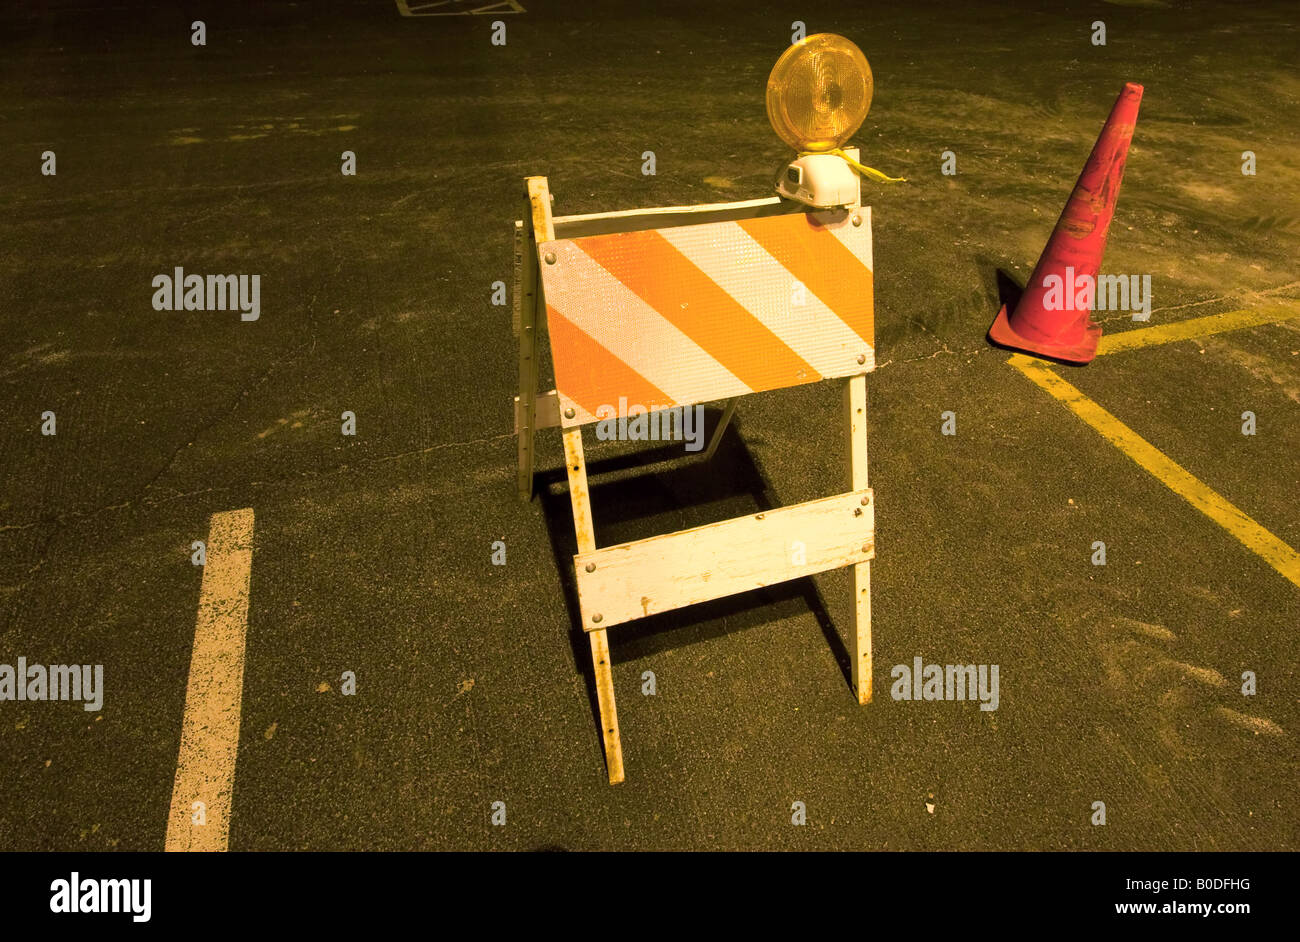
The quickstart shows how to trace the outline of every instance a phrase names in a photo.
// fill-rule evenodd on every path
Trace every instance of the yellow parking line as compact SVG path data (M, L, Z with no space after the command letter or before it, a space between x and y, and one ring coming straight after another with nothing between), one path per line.
M1262 558L1288 580L1300 588L1300 554L1145 440L1039 360L1014 353L1008 362L1063 404L1125 454Z
M1275 323L1300 316L1300 305L1272 303L1255 309L1232 311L1145 328L1103 335L1096 353L1100 355L1201 337L1251 327Z
M181 739L165 843L166 851L226 851L228 844L230 812L239 735L246 633L250 590L254 512L249 508L212 515L203 573Z

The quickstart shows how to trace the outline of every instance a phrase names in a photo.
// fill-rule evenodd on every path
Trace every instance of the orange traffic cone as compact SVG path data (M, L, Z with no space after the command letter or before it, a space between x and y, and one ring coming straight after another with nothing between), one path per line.
M1094 359L1103 328L1090 320L1100 266L1143 91L1142 85L1126 82L1120 94L1014 312L1009 316L1004 304L988 332L988 339L998 346L1081 365Z

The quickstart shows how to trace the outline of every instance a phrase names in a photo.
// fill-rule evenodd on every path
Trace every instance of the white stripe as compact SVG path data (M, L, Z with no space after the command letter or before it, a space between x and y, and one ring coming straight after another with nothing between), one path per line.
M871 222L871 207L865 206L855 210L841 223L825 226L852 254L865 264L867 268L874 271L872 251ZM856 227L851 224L852 213L860 213L863 219L862 225Z
M806 286L803 291L804 304L796 304L796 278L734 221L699 227L689 226L659 230L660 234L720 287L825 378L859 374L863 369L856 357L868 351L863 341Z
M566 429L576 426L588 424L598 421L597 417L589 412L580 404L561 391L557 390L557 396L559 400L561 427ZM570 419L565 413L571 408L574 412L574 416ZM612 404L617 408L617 403Z
M689 404L748 394L753 390L689 337L569 240L561 240L543 244L542 251L556 253L556 264L546 266L546 302L613 355L666 394L677 404ZM596 404L618 407L618 402ZM660 404L639 403L647 408Z

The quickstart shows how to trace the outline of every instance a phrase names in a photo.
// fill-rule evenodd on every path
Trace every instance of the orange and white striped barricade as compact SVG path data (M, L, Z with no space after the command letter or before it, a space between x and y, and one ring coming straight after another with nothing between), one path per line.
M870 561L874 556L874 503L868 484L865 374L875 367L870 209L861 205L816 213L775 197L738 203L553 218L546 178L529 177L529 217L516 224L517 270L516 330L520 341L520 395L515 401L520 497L532 496L534 432L539 428L561 427L578 552L574 561L582 625L590 641L610 783L623 781L623 765L607 636L607 629L642 617L851 565L855 592L851 679L859 704L871 700ZM727 419L740 395L825 380L846 379L844 400L849 462L848 492L678 532L601 548L596 545L582 439L583 426L604 419L620 400L663 410L728 399ZM556 389L537 394L537 331L544 319L550 336Z

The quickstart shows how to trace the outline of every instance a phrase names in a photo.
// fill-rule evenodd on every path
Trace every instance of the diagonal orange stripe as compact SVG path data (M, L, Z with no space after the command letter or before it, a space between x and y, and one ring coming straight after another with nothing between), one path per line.
M628 407L639 406L651 409L676 405L671 398L548 304L548 327L553 357L557 391L569 397L594 416L602 405L619 410L619 396L627 396Z
M737 222L745 231L868 344L874 345L873 278L872 271L826 228L818 225L806 213L742 220Z
M820 374L758 319L655 230L647 230L574 240L578 247L754 391L781 388L822 379ZM779 288L788 295L788 288Z

